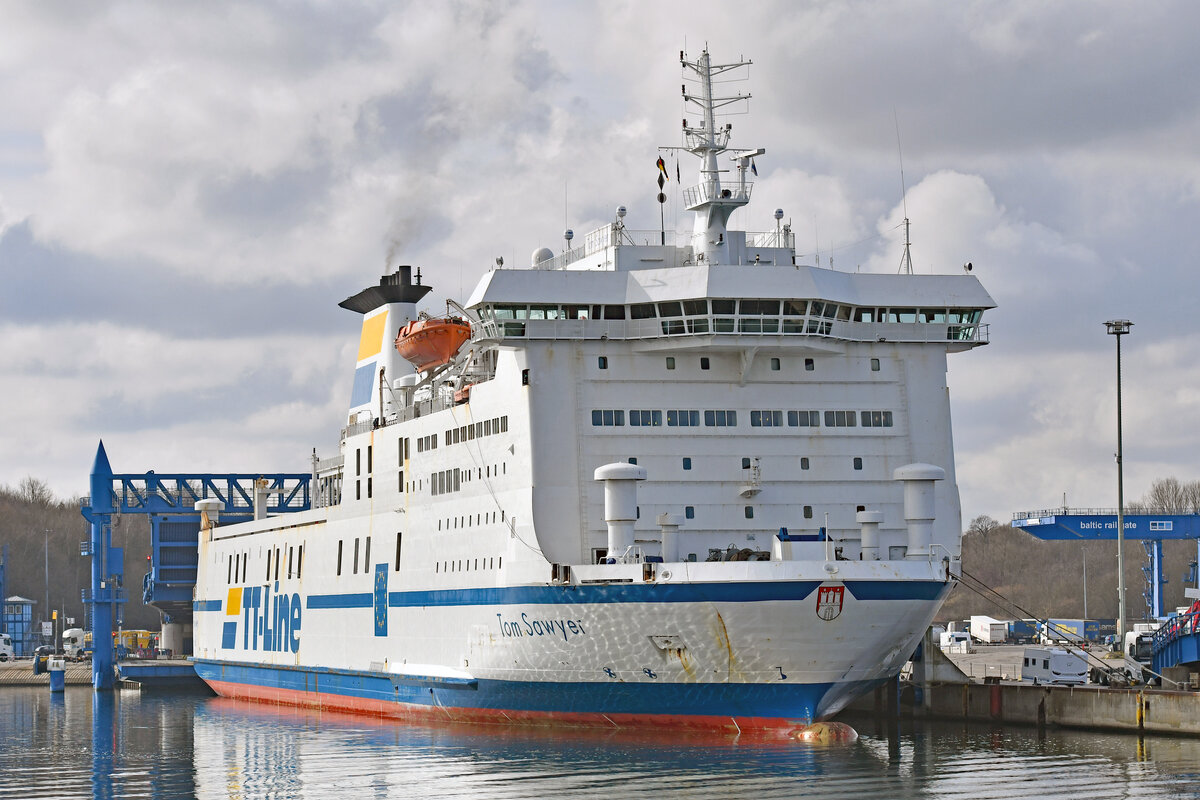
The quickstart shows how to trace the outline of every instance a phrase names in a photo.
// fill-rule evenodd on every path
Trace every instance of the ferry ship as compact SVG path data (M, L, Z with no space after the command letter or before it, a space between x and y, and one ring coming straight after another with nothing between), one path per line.
M211 517L202 531L194 619L196 672L221 696L407 718L790 732L835 713L856 696L898 675L960 573L961 517L954 470L946 357L988 343L981 315L995 304L973 275L851 274L799 263L792 232L776 211L776 230L758 233L730 228L730 215L750 202L761 149L735 149L717 111L736 98L714 95L714 78L749 63L714 64L706 50L694 60L681 53L687 103L698 111L674 153L699 159L699 184L678 190L696 222L690 235L628 229L620 207L613 221L557 253L540 247L528 269L495 268L444 318L417 312L431 287L405 265L339 304L363 318L350 404L338 454L314 460L314 505L309 511L226 525Z

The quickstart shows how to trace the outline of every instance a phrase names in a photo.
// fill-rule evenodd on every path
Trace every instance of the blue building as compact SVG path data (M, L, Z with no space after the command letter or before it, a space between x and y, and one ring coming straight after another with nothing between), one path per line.
M38 631L34 630L33 613L33 606L36 601L14 595L5 599L0 617L0 628L11 636L14 653L18 657L31 654L38 642Z

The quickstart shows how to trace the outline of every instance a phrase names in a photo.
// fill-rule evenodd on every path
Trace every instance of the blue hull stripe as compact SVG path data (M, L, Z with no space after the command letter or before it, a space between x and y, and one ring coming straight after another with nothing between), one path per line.
M425 591L388 591L389 608L416 608L436 606L552 606L581 603L752 603L773 600L797 601L807 599L821 583L814 581L778 581L770 583L617 583L593 585L551 585L547 587L509 587L474 589L444 589ZM949 589L950 584L939 581L846 581L846 589L857 600L935 600ZM377 605L377 596L363 590L359 593L333 595L309 595L305 603L308 608L371 608ZM221 608L221 600L198 600L191 605L196 612L218 612Z
M778 581L774 582L733 582L681 584L655 583L498 587L400 592L387 592L387 605L392 608L493 605L549 605L627 603L660 603L798 601L808 599L821 583L816 581ZM857 600L931 601L944 594L952 584L940 581L867 581L845 581L848 592ZM373 592L311 595L305 601L309 609L337 609L370 608L376 606L376 598ZM220 611L221 600L194 602L195 611Z
M821 700L834 684L754 683L705 683L609 682L543 682L482 680L454 683L442 679L325 669L251 665L196 659L196 674L207 680L328 695L336 695L425 706L548 713L716 716L793 719L801 723L811 720ZM856 687L863 692L877 684L873 682Z

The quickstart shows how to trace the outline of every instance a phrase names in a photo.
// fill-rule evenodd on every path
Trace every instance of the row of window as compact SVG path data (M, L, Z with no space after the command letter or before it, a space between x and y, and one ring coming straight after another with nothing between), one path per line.
M953 324L975 324L981 319L981 309L943 308L893 308L861 307L815 300L787 299L724 299L716 298L652 303L593 305L520 305L500 304L482 307L481 316L486 320L576 320L599 319L610 320L697 317L713 315L731 315L767 317L806 317L818 319L866 322Z
M861 427L893 427L893 411L882 411L826 410L824 414L824 427L856 427L861 420ZM663 425L664 415L662 411L650 409L630 409L628 413L629 427L659 427ZM624 409L592 409L591 422L594 427L620 427L626 425L626 415ZM786 412L787 427L821 427L821 412L816 410L790 410ZM784 410L751 410L749 424L753 427L784 427ZM737 427L737 410L704 410L703 415L704 425L708 427ZM670 427L700 426L700 410L668 410L665 415L666 425Z
M431 494L434 496L459 491L461 484L461 474L459 468L453 468L432 473L430 477L431 479Z
M444 444L449 445L458 443L496 434L507 432L508 426L507 416L499 417L447 430L444 433Z
M438 445L438 438L436 434L432 434L418 438L417 452L419 453L427 451L427 450L436 449Z
M439 562L435 562L435 573L446 573L497 569L502 569L502 555L501 557L471 558Z
M371 535L362 538L361 559L361 572L366 573L370 572ZM397 531L396 535L393 571L399 571L401 566L402 542L402 533ZM356 537L353 542L352 574L358 574L360 562L360 538ZM346 540L339 540L337 549L336 574L340 576L343 570L344 546Z
M438 530L456 530L486 524L495 524L497 520L497 511L479 513L441 519L438 520ZM501 510L498 514L499 521L503 523L506 519L505 511Z
M280 547L268 548L264 581L281 580L281 573L288 579L301 577L304 546L287 546L286 552ZM243 552L228 555L227 576L227 584L245 583L247 579L248 553ZM286 573L281 572L286 554Z

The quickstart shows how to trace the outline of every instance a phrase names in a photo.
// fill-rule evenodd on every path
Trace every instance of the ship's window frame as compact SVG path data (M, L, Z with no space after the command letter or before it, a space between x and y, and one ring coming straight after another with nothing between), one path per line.
M780 358L776 357L770 357L770 371L781 371L781 362Z
M804 367L805 371L815 371L815 360L812 358L805 358L804 363Z
M744 515L746 519L754 519L754 506L745 506L744 511Z
M700 427L700 416L698 410L680 409L668 409L666 413L666 423L668 427Z
M670 301L668 302L662 302L658 303L658 315L665 318L680 317L684 316L683 304L679 301Z
M816 410L788 410L788 427L820 427L820 412Z
M360 547L360 541L359 537L355 537L354 542L353 570L352 574L357 574L358 572L359 555Z
M810 470L810 459L806 456L802 456L800 459L800 470Z
M854 456L852 462L854 470L859 471L863 470L863 461L862 457Z
M700 370L710 370L710 359L706 356L702 356L700 359Z
M881 368L880 358L870 358L870 370L874 372L879 372Z
M692 461L691 457L682 457L682 466L683 470L688 471L692 470Z
M783 316L803 317L807 314L808 300L792 299L783 300Z
M695 511L694 506L685 506L685 519L695 519Z
M603 320L625 320L627 315L626 305L608 304L603 307Z
M372 537L369 535L365 537L365 541L363 561L363 571L365 573L370 571L370 561L371 539Z
M597 364L599 370L608 370L608 356L598 356Z
M673 356L666 356L666 370L675 370L676 366L675 357Z
M339 576L342 574L343 553L343 548L344 540L339 540L337 552L336 575Z
M808 519L813 519L813 508L809 505L804 505L803 508L803 518Z
M647 319L655 318L657 314L654 303L637 303L629 305L629 317L632 320Z

